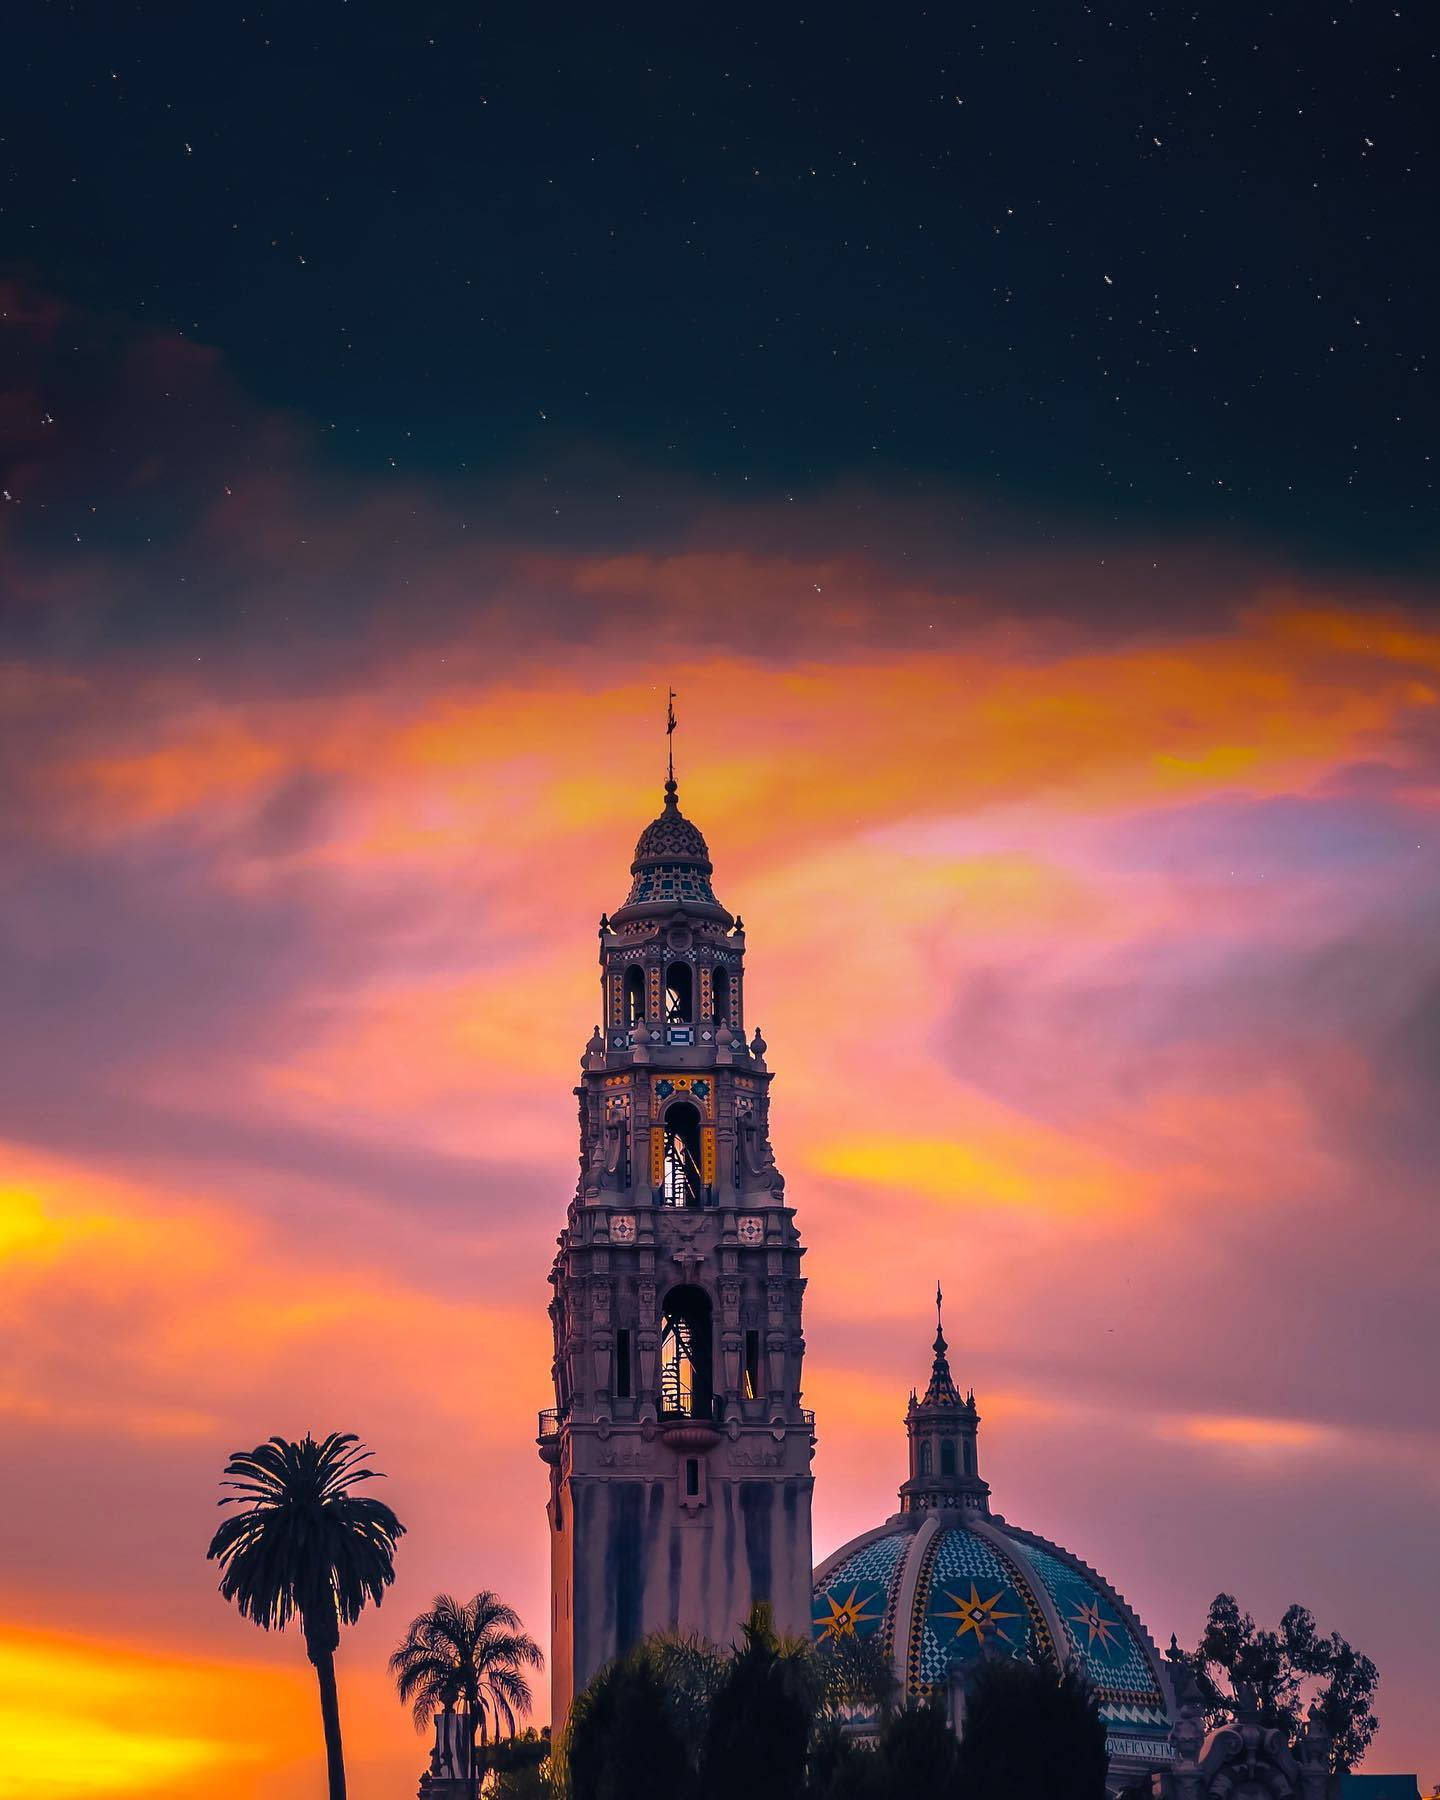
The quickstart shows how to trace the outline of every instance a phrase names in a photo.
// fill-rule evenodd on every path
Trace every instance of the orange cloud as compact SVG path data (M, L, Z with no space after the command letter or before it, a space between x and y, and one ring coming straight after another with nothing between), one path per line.
M708 822L758 857L843 823L887 823L908 811L932 814L1044 794L1053 805L1119 808L1218 787L1260 794L1302 789L1382 737L1406 711L1434 701L1415 673L1440 664L1440 633L1415 627L1374 629L1365 618L1283 602L1256 607L1228 633L1200 635L1165 646L1054 650L1040 626L938 642L926 655L892 652L789 669L725 656L671 670L686 699L681 773ZM231 806L299 767L345 778L369 791L347 828L370 853L450 861L482 845L503 863L565 831L597 846L632 828L632 796L655 766L639 730L607 744L603 775L596 768L596 721L654 717L657 692L600 649L550 656L544 679L507 669L503 686L477 672L473 650L461 640L440 694L402 666L382 694L195 708L172 683L146 696L161 724L143 723L144 745L120 738L109 750L66 758L45 775L105 829L137 828L213 806ZM576 565L577 588L597 579L593 565ZM754 751L755 742L784 746L783 758ZM743 740L727 723L745 719ZM716 579L707 563L695 579Z
M920 1195L958 1209L996 1207L1051 1213L1093 1214L1135 1205L1134 1192L1125 1192L1126 1179L1123 1170L1080 1166L1087 1159L1077 1143L1045 1144L1033 1126L990 1135L988 1141L971 1131L964 1139L885 1134L845 1137L819 1148L813 1160L822 1173Z
M1182 1438L1196 1442L1257 1451L1304 1451L1320 1449L1334 1442L1337 1435L1334 1431L1304 1421L1244 1416L1192 1416L1176 1421L1168 1428Z

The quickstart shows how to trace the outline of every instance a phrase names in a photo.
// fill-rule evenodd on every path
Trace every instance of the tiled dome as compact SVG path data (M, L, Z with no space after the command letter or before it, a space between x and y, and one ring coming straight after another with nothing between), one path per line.
M814 1629L817 1640L878 1637L906 1699L947 1692L952 1675L984 1655L1024 1657L1037 1651L1053 1662L1077 1662L1098 1691L1113 1769L1141 1768L1165 1756L1171 1723L1163 1665L1146 1630L1112 1587L1067 1551L995 1517L929 1512L899 1515L836 1552L817 1570L814 1588Z
M632 907L656 905L701 906L721 911L710 881L713 870L706 841L700 830L679 811L676 782L672 778L667 783L663 812L640 833L631 867L633 881L622 912Z
M644 829L637 842L632 873L642 864L658 861L680 859L700 863L708 873L712 869L707 844L700 830L679 812L677 786L672 782L667 784L666 800L661 814Z

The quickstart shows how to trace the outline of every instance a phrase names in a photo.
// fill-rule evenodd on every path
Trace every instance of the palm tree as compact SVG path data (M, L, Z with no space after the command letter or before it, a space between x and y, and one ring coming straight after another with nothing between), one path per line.
M467 1724L467 1768L472 1794L478 1798L481 1772L476 1747L501 1736L502 1727L513 1737L517 1714L529 1711L533 1695L524 1670L543 1666L543 1656L535 1642L523 1632L519 1615L489 1590L482 1590L464 1605L448 1594L438 1594L429 1610L412 1619L405 1638L388 1662L401 1700L411 1705L417 1729L423 1731L436 1710L463 1699Z
M386 1504L351 1491L379 1473L359 1466L371 1457L355 1435L331 1433L319 1444L308 1434L298 1444L277 1436L248 1452L234 1452L226 1468L224 1485L238 1491L219 1502L243 1508L225 1519L210 1543L206 1558L219 1560L223 1572L218 1591L263 1629L281 1629L298 1617L319 1687L327 1758L330 1800L345 1800L346 1790L334 1663L341 1625L355 1622L368 1598L380 1605L384 1587L394 1581L393 1554L404 1527Z

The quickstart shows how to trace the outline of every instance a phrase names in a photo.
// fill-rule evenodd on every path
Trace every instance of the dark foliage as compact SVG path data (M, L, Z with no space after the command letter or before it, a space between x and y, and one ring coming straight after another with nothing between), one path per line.
M805 1800L878 1800L875 1779L875 1758L866 1750L857 1747L838 1721L832 1720L823 1724L812 1738Z
M485 1766L491 1777L491 1792L496 1800L551 1800L553 1793L544 1765L549 1759L551 1747L548 1731L542 1734L530 1728L520 1735L490 1746L484 1753Z
M603 1670L575 1700L568 1725L565 1758L571 1800L693 1800L694 1780L686 1745L672 1714L664 1684L644 1645L628 1656Z
M960 1763L960 1745L941 1705L934 1704L897 1711L887 1721L873 1756L878 1774L877 1794L888 1800L900 1800L904 1796L924 1794L938 1799L956 1794Z
M1321 1635L1309 1610L1294 1604L1283 1615L1278 1630L1261 1630L1230 1594L1221 1593L1212 1603L1204 1632L1194 1653L1173 1653L1189 1668L1199 1689L1211 1726L1245 1715L1286 1733L1292 1744L1297 1738L1311 1699L1332 1736L1331 1770L1347 1771L1360 1761L1379 1727L1371 1706L1380 1680L1374 1662L1355 1651L1339 1634Z
M776 1639L767 1608L756 1607L711 1706L701 1752L699 1790L701 1800L794 1800L804 1789L809 1744L817 1706L814 1652L808 1643Z
M966 1696L964 1730L957 1756L958 1793L966 1800L1105 1800L1107 1761L1104 1730L1094 1692L1079 1673L1016 1660L999 1659L978 1664L970 1678Z
M558 1789L579 1800L605 1795L665 1793L668 1800L704 1795L746 1800L797 1800L808 1794L830 1796L831 1776L852 1760L842 1723L854 1708L871 1715L888 1709L895 1681L874 1645L846 1645L819 1653L810 1640L777 1636L768 1606L754 1608L738 1646L727 1653L696 1640L653 1635L617 1664L601 1672L577 1700L555 1765ZM636 1758L635 1740L654 1730L657 1755ZM837 1800L852 1792L837 1788Z

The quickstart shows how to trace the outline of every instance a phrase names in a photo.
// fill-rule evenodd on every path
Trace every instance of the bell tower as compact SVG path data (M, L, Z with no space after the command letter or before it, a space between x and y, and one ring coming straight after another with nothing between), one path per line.
M770 1147L768 1047L757 1029L746 1042L745 929L715 898L709 852L703 834L680 813L672 763L661 814L639 835L625 903L598 926L602 1021L583 1050L578 1100L581 1171L552 1268L555 1407L540 1416L539 1453L548 1466L552 1578L552 1726L560 1730L574 1696L601 1667L653 1631L679 1632L729 1644L755 1601L770 1601L778 1630L810 1633L813 1414L802 1408L802 1245Z

